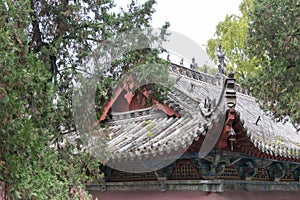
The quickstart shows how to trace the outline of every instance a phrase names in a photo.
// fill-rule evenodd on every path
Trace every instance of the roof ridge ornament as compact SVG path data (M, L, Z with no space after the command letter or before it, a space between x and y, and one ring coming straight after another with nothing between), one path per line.
M198 70L198 64L193 56L192 61L192 63L190 65L190 69L196 70L197 68Z
M232 109L235 108L236 102L236 82L237 82L235 78L234 79L234 74L232 70L229 71L228 77L225 81L225 95L226 101L228 108Z
M222 46L220 45L217 52L218 64L218 69L219 73L226 75L226 68L225 57L225 53L222 49Z

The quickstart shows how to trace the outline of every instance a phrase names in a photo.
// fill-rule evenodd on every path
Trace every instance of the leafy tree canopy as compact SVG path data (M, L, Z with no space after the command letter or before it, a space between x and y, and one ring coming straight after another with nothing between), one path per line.
M88 198L83 189L83 184L94 178L99 181L97 176L91 177L91 173L98 176L101 172L99 162L81 149L80 140L68 141L68 134L77 132L73 122L72 107L72 98L73 83L77 74L83 70L80 66L89 53L103 44L111 37L122 32L150 26L151 17L154 12L155 0L150 0L141 5L133 0L128 9L117 13L113 11L114 5L113 1L109 0L96 1L92 0L26 0L22 1L8 0L0 0L0 57L0 119L0 181L5 183L5 192L12 199L51 199ZM146 49L137 51L124 56L111 66L112 77L104 79L99 85L99 95L97 99L100 107L107 101L107 97L118 75L114 69L118 67L125 68L143 61L151 62L155 59L158 52Z
M227 71L231 69L236 73L237 77L240 81L244 80L247 76L256 70L256 66L254 65L255 57L250 58L247 54L246 50L248 30L249 28L250 14L253 8L253 0L244 0L240 6L241 16L235 15L227 15L224 21L220 22L216 27L215 37L208 41L206 52L207 51L211 59L216 60L216 51L220 45L225 53L226 57Z
M251 17L248 41L249 53L251 57L256 57L261 61L256 64L262 66L256 75L249 77L248 85L256 97L262 101L264 107L272 112L276 118L289 115L294 123L300 123L300 36L300 2L297 0L287 0L283 1L269 0L254 0L254 10L251 14Z
M299 90L300 84L299 68L300 62L300 15L300 4L298 0L293 0L279 1L273 0L269 1L265 0L244 0L240 6L241 16L232 15L226 17L224 21L219 23L216 28L216 37L208 41L207 51L211 58L216 60L215 51L218 46L222 45L226 55L228 68L236 72L238 80L246 87L251 90L252 94L258 99L265 110L270 110L274 118L281 119L288 115L295 124L300 123L300 94Z

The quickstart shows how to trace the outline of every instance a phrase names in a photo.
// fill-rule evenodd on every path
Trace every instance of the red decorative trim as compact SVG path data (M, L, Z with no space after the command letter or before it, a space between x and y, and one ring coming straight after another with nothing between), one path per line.
M232 128L232 125L233 123L236 119L236 114L234 109L230 109L229 111L228 109L226 120L220 137L215 147L218 148L226 148L227 146L227 142L229 138L229 133Z
M131 103L134 96L135 95L131 92L127 92L124 96L124 97L127 101L129 105Z
M153 103L156 105L156 109L160 110L164 112L168 115L171 116L175 115L176 117L180 117L181 115L177 112L173 110L174 109L169 107L169 106L159 103L157 100L153 100Z
M116 89L112 99L106 104L103 110L103 114L101 115L100 120L101 121L105 120L106 117L110 108L111 108L113 104L122 92L122 90L118 85L118 88Z
M103 113L99 121L99 122L105 120L106 117L109 111L109 110L118 98L122 92L124 90L120 88L119 85L113 97L105 106L103 110ZM153 100L153 104L155 105L155 109L160 110L167 114L167 115L171 116L175 115L177 117L181 117L181 115L172 108L167 105L162 104L157 101L158 100ZM129 104L131 103L134 97L134 94L131 92L125 89L127 92L124 96L128 103ZM148 91L144 91L142 94L147 98L149 98L149 93Z

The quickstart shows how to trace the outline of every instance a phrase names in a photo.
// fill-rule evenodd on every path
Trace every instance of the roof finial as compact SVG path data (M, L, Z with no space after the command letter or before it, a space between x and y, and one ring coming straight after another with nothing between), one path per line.
M184 63L183 57L182 59L181 57L180 65L183 65Z
M196 61L194 57L192 59L192 63L190 65L191 70L192 69L196 69L198 67L198 63L197 65Z
M255 123L256 125L257 126L258 126L258 122L262 119L261 118L259 115Z
M231 69L228 74L229 79L230 78L234 78L234 73Z
M220 45L217 52L218 62L219 60L218 67L219 73L224 74L225 74L226 70L226 65L224 61L225 57L225 52L223 52L222 47L221 45Z

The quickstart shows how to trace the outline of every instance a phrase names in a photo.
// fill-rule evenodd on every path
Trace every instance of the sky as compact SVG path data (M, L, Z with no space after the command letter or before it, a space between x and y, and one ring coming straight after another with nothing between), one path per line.
M226 15L236 14L240 15L239 6L242 0L187 0L183 1L175 0L157 0L156 11L153 16L152 22L153 28L158 28L162 26L167 20L171 25L169 29L180 34L181 34L195 42L195 43L205 51L206 45L208 40L214 36L215 31L217 24L225 19ZM118 7L123 7L130 3L130 0L114 0ZM208 61L207 55L201 55L197 60L206 60L202 62L207 64L212 65L211 61ZM191 54L186 54L187 59L191 59ZM145 0L138 1L141 3L145 2ZM206 54L202 52L198 54ZM200 65L204 64L200 62ZM202 50L198 50L198 52Z

